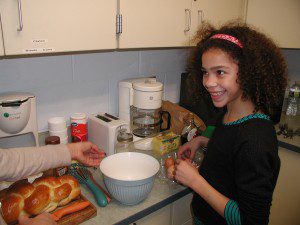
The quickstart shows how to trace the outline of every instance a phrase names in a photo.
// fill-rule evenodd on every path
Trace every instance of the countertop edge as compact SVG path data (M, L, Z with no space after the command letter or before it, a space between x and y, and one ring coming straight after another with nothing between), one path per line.
M168 205L185 196L190 193L192 193L191 189L187 188L183 190L151 206L131 216L116 223L114 224L117 225L127 225L136 221L158 210L162 208L167 205Z
M300 147L294 145L281 141L278 140L278 143L279 147L282 147L295 152L300 153Z

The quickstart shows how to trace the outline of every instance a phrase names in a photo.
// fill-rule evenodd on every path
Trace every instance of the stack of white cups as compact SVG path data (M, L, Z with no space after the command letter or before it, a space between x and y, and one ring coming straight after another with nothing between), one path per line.
M53 117L49 119L48 120L48 127L50 136L57 136L60 138L60 142L61 144L65 144L68 143L68 135L66 121L64 117Z

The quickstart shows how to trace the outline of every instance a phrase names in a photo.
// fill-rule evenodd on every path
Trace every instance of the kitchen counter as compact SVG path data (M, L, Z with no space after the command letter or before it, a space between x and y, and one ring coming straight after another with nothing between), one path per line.
M287 149L292 151L300 153L300 136L295 136L292 138L284 138L284 136L282 135L277 135L279 146ZM278 126L276 126L276 131L279 131Z
M97 209L97 216L86 221L81 224L86 225L100 225L115 224L119 225L124 224L129 224L134 222L154 212L191 193L191 190L183 186L177 184L171 186L167 183L162 183L156 178L154 185L152 190L146 199L142 202L134 206L129 206L123 205L119 203L115 200L113 200L104 208L97 206L96 202L91 192L84 186L82 186L82 191L83 195L89 199ZM284 138L282 134L278 136L279 146L291 151L295 152L300 153L300 137L296 136L291 139L289 138ZM99 169L98 169L92 173L96 181L104 187L101 173ZM49 135L47 131L39 134L40 145L44 145L44 141L45 137Z
M116 201L117 200L113 200L105 207L99 207L96 202L91 192L84 186L82 186L82 192L84 196L88 198L97 209L97 216L86 221L81 224L86 225L100 225L117 224L119 225L124 224L128 224L132 223L169 204L183 197L191 192L189 189L181 185L168 183L163 183L156 178L152 189L148 196L145 200L138 204L133 206L129 206L123 205ZM103 187L105 187L102 180L102 176L100 170L98 169L92 173L96 181Z

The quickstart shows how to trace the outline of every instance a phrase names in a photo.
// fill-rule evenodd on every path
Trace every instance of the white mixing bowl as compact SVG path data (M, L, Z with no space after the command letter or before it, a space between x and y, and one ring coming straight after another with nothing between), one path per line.
M157 160L153 157L146 154L133 152L124 152L111 155L103 159L100 165L100 169L104 176L104 182L108 190L113 197L114 198L123 204L128 205L133 205L138 203L144 200L148 195L152 189L156 173L159 171L159 164Z

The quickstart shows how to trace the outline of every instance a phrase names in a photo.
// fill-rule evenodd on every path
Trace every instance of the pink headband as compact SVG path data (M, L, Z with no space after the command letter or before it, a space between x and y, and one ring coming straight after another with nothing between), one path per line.
M221 39L229 41L237 45L241 48L243 48L243 46L241 42L236 38L230 35L224 34L216 34L211 37L209 38L212 39Z

